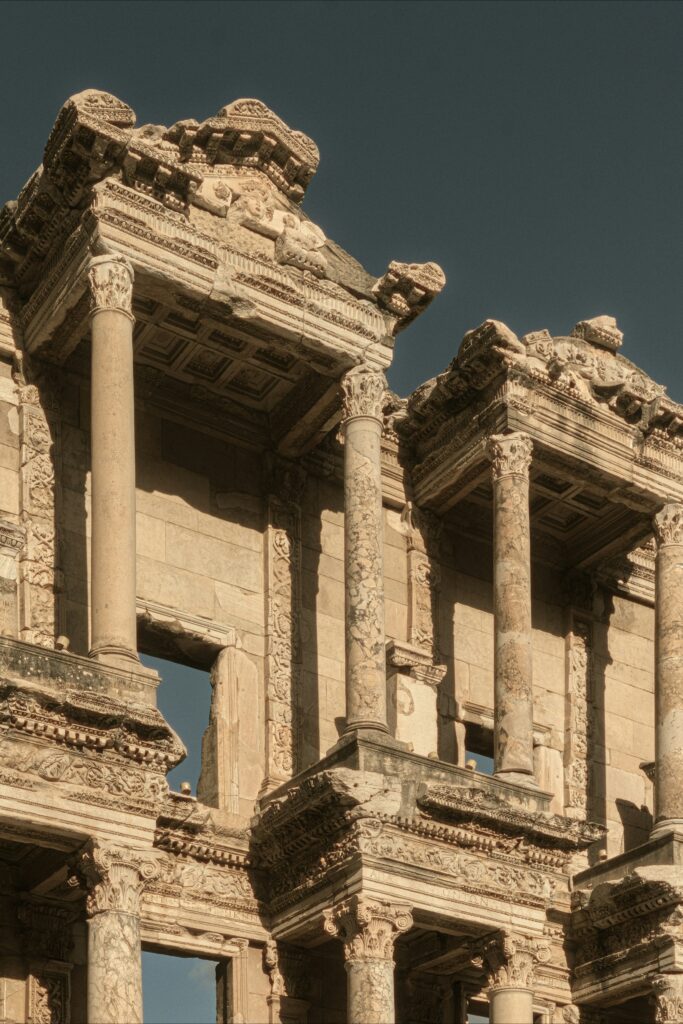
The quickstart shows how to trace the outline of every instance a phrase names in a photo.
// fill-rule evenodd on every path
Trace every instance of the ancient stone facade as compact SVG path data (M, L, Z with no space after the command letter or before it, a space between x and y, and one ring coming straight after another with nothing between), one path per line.
M256 100L237 100L206 120L137 127L130 106L92 89L69 99L58 114L41 167L0 214L0 865L1 891L0 1020L11 1024L119 1024L142 1020L141 952L149 950L215 960L218 1024L458 1024L487 1017L496 1024L627 1024L683 1019L683 408L621 354L622 333L607 315L584 320L563 338L539 330L521 338L493 319L468 333L446 371L401 399L386 388L395 338L438 294L446 282L438 265L392 262L379 279L366 271L302 213L301 202L319 161L316 145ZM185 755L182 722L168 723L157 708L158 675L139 661L140 651L211 671L212 697L197 792L170 790L166 775Z

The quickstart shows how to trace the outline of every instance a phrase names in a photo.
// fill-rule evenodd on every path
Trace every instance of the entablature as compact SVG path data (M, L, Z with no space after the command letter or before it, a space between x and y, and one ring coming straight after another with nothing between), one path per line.
M489 436L520 430L532 439L531 516L534 528L565 546L570 562L581 568L636 547L651 535L650 517L667 501L680 499L683 489L683 409L667 397L663 388L616 352L622 335L611 318L601 317L578 324L569 337L552 338L545 330L518 339L505 325L490 320L465 336L457 357L444 373L416 390L394 421L404 445L416 503L442 514L465 501L491 507Z

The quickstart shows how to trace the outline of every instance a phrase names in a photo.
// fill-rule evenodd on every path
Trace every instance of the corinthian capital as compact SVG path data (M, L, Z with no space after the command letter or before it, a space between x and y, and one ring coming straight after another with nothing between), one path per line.
M656 539L658 545L671 544L683 544L683 505L675 503L669 503L662 508L660 512L656 514L653 520L653 526Z
M354 896L325 911L324 922L325 932L343 941L345 961L370 960L392 961L394 944L398 935L409 930L413 922L409 906L376 901L360 896Z
M492 463L494 477L498 478L510 474L528 475L531 459L533 444L530 437L523 433L517 432L504 435L494 435L489 438L488 445L488 453Z
M88 277L91 295L91 314L106 310L112 310L121 312L132 318L132 297L134 272L131 264L124 256L115 254L92 257L89 266Z
M386 380L384 374L380 371L374 371L365 366L358 366L348 371L341 380L343 403L343 421L358 417L369 417L382 422L384 401L386 389Z
M80 851L75 864L75 874L88 891L86 906L88 917L107 911L114 911L136 915L140 913L140 900L145 883L150 881L159 873L159 865L155 858L143 852L104 845L92 840Z
M551 956L550 946L547 942L502 932L485 944L483 952L484 965L487 971L489 988L533 988L535 968L538 963L547 963Z
M683 974L662 974L654 977L652 984L655 1009L655 1024L676 1024L683 1020Z

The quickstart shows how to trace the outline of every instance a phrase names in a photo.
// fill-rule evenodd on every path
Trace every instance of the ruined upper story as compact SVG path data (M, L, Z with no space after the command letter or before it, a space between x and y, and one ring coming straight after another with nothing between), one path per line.
M0 217L3 550L17 596L8 584L3 631L30 644L87 654L89 648L90 526L89 324L88 263L93 254L122 253L132 266L137 420L137 611L141 649L206 668L231 647L242 683L236 762L240 792L231 809L247 820L267 773L268 702L281 674L287 677L297 740L279 766L286 776L315 764L337 741L344 716L344 514L340 379L354 365L382 371L391 363L394 338L440 292L445 280L437 265L392 262L380 278L372 276L306 217L301 203L318 161L317 147L256 100L237 100L206 121L136 128L132 109L109 94L86 90L63 105L46 147L43 164ZM486 747L493 722L492 490L487 438L520 429L533 439L530 509L534 568L535 741L540 775L556 809L609 822L614 851L645 834L652 788L639 766L653 757L653 562L651 517L668 499L680 499L683 410L620 353L621 335L613 320L600 317L581 321L566 338L539 331L521 338L494 320L467 334L450 367L404 399L387 394L382 443L385 604L393 726L420 755L456 765Z

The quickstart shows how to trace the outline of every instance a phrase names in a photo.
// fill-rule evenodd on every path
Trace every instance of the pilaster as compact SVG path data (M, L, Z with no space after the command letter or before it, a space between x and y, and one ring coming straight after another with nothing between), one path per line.
M269 487L265 549L266 612L267 632L266 681L266 774L262 792L267 792L289 779L296 772L297 750L297 707L301 691L302 664L300 634L301 621L301 501L306 474L297 464L279 458L270 462L268 475Z

